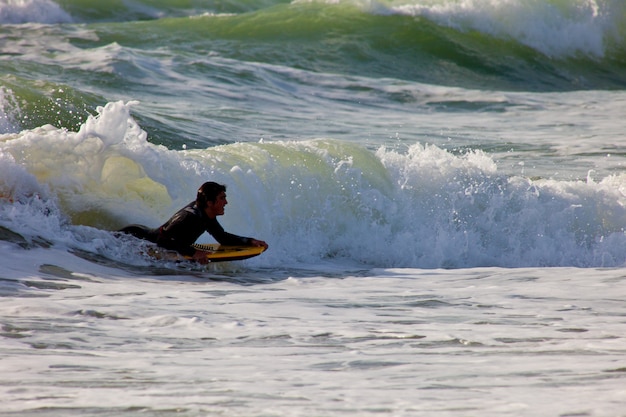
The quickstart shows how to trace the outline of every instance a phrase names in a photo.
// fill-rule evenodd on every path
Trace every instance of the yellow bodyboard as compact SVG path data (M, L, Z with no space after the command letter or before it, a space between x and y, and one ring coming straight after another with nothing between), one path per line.
M216 244L192 244L195 249L205 253L206 259L210 262L220 262L242 260L260 255L265 249L264 247L248 246L229 246ZM178 254L177 252L160 248L152 248L148 250L148 254L156 259L176 261L191 260L192 258Z
M250 246L229 246L217 244L195 244L191 245L196 249L206 253L207 259L211 262L230 261L247 259L261 254L265 249L264 247Z

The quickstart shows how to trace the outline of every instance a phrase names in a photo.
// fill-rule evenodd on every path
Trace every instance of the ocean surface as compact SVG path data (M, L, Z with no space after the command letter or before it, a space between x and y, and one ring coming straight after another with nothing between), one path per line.
M517 417L626 417L626 3L622 0L215 0L0 0L0 416L31 417L173 416L286 417L446 416ZM199 185L210 180L227 184L229 203L220 221L228 232L267 240L270 250L250 260L205 265L152 259L147 243L113 232L131 222L156 227L193 198Z

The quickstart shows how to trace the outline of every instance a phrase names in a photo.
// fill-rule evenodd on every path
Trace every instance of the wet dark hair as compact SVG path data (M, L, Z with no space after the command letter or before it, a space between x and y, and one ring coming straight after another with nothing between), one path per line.
M198 190L196 200L197 205L201 208L204 208L208 202L215 202L218 195L222 192L226 192L226 186L215 182L205 182Z

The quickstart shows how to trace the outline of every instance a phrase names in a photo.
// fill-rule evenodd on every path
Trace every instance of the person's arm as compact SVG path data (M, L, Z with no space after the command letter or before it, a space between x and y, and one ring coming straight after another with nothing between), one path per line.
M211 234L220 244L230 246L262 246L267 250L268 246L266 242L249 237L245 237L226 232L216 219L212 219L209 223L206 231Z

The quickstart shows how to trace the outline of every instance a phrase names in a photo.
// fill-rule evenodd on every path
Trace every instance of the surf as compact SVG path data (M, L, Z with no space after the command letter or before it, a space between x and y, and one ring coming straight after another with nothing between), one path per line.
M207 179L227 184L230 204L222 222L227 230L266 238L272 249L262 259L270 265L284 259L312 262L322 259L346 259L373 266L439 268L490 266L619 266L625 263L626 237L622 224L626 224L626 175L611 175L599 181L561 181L502 174L489 154L479 151L453 153L433 145L413 144L404 152L384 147L372 151L358 144L325 139L236 143L208 148L175 151L149 142L146 134L131 115L131 108L138 103L112 102L101 108L75 132L45 126L16 134L3 135L0 141L2 212L0 226L31 241L43 240L89 251L119 253L109 232L131 222L156 226L195 196L196 187Z

